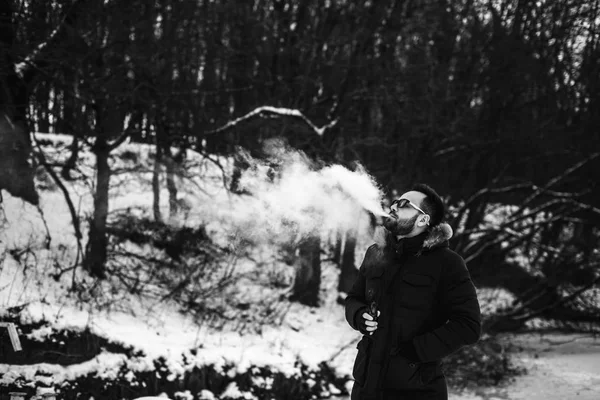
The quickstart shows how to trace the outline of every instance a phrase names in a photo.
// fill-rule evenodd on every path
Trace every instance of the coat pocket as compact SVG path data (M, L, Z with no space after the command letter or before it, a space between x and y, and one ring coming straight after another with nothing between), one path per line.
M404 274L402 277L402 287L401 292L402 302L405 307L415 310L422 310L429 309L432 305L433 298L436 290L433 278L427 275L411 274Z
M402 276L402 280L410 286L415 287L432 287L434 282L433 278L428 275L424 275L411 273L407 273Z
M365 385L370 355L370 346L371 342L368 338L364 337L358 342L357 346L358 352L354 363L353 372L353 376L356 383L361 386Z

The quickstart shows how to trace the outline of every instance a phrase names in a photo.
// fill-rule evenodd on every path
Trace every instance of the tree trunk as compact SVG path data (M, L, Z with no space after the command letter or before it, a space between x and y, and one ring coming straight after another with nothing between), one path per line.
M336 232L335 237L335 243L334 245L332 258L333 262L339 266L341 266L341 257L342 253L343 235L344 237L342 230L338 229Z
M70 155L68 159L63 167L61 171L61 176L66 180L72 180L71 174L71 170L75 169L79 151L79 141L77 133L73 133L73 139L70 148Z
M234 162L232 176L229 189L232 193L241 194L244 192L240 187L240 181L243 173L249 166L245 160L242 155L236 152L233 157Z
M94 153L96 157L97 171L96 192L94 196L94 212L92 222L90 228L84 263L84 267L94 276L102 279L106 277L105 264L107 257L107 236L106 227L109 203L110 167L108 161L110 150L105 139L99 136L94 147Z
M12 50L13 49L16 29L13 21L13 7L11 1L0 2L0 189L4 189L13 195L33 204L38 204L39 198L34 186L34 172L28 161L31 151L31 144L27 119L27 110L29 103L29 88L26 82L16 73Z
M166 182L169 195L169 218L174 218L178 211L177 195L178 193L175 179L176 173L176 163L169 149L166 158L165 156L166 172Z
M319 295L321 279L320 248L320 239L317 235L307 239L300 244L299 251L299 256L296 262L296 275L294 283L293 292L289 299L292 301L296 301L308 306L315 307L319 305Z
M347 232L341 262L341 270L338 283L338 290L345 293L349 292L357 276L357 270L355 266L355 253L357 241L357 233L354 229Z
M89 271L91 275L102 279L106 277L107 247L108 243L107 232L107 221L109 209L109 195L111 171L109 163L109 157L111 152L119 142L109 143L109 139L123 134L123 125L126 113L126 109L118 104L113 96L107 95L106 97L97 99L94 107L96 123L95 128L95 143L92 149L96 157L96 192L94 196L94 213L90 228L83 267ZM111 88L113 93L117 89Z
M63 107L64 111L64 118L63 125L65 130L59 133L63 133L72 134L73 138L70 148L70 156L61 171L61 176L66 180L71 180L71 171L75 169L79 153L79 135L83 134L81 127L82 125L80 121L84 118L83 117L80 110L77 106L77 100L74 94L77 90L77 84L75 83L68 89L64 91ZM77 82L77 75L67 72L67 79L72 82Z
M153 212L154 218L156 222L162 222L162 218L160 210L160 173L162 158L162 150L161 146L157 142L156 149L156 153L154 166L152 180L153 204Z
M5 189L12 195L20 198L32 204L37 205L39 201L39 198L34 185L34 172L28 160L31 152L31 147L29 141L28 133L22 128L23 124L15 124L7 114L0 111L0 189Z
M36 108L37 129L41 132L47 133L51 131L49 117L50 102L49 95L49 84L40 84L37 88L35 95L35 101L37 101L40 106ZM55 129L54 132L58 132Z

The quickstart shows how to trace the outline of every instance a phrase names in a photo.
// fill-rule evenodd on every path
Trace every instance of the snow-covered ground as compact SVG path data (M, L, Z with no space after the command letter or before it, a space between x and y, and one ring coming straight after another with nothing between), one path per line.
M347 377L346 388L351 388L350 376L358 334L345 323L342 306L337 303L337 268L330 262L324 260L320 308L314 308L283 302L279 322L266 324L259 330L241 332L231 327L216 329L205 324L201 326L189 316L179 313L175 304L146 297L128 296L118 298L118 307L109 307L92 302L82 302L67 293L73 277L84 280L86 274L80 270L63 275L58 282L47 277L59 265L70 265L75 258L76 250L70 214L59 190L42 190L40 209L43 213L43 220L39 210L3 192L3 214L0 229L0 320L4 309L22 305L21 323L29 323L44 320L51 323L29 335L41 341L54 330L67 329L78 331L89 329L98 336L144 351L144 355L132 359L105 351L93 359L77 365L63 366L51 364L17 365L0 364L0 383L11 383L20 376L33 381L44 371L44 379L51 384L91 373L110 378L123 364L132 370L152 370L152 360L162 355L174 377L194 365L236 365L235 373L241 373L253 366L267 366L272 370L291 375L298 373L296 360L314 369L325 360L340 377ZM185 216L172 220L172 224L204 224L211 237L224 243L232 237L224 228L228 227L259 244L271 241L293 240L294 236L316 228L349 227L348 221L353 222L361 233L356 253L359 261L369 241L362 221L351 217L357 203L364 207L371 205L379 192L365 173L353 175L341 170L329 169L323 174L317 174L305 165L297 163L287 171L287 184L274 187L252 175L260 175L264 166L258 165L241 182L263 194L254 199L232 195L223 190L221 170L206 159L194 167L186 181L179 180L181 195L188 205ZM540 342L536 336L520 336L513 338L527 349L518 355L521 361L532 372L501 388L472 389L450 395L453 400L490 399L600 399L600 348L597 341L581 338L570 343L554 345L545 340L559 340L562 336L547 336ZM125 144L117 150L113 167L124 169L134 166L124 161L126 152L137 155L136 165L147 172L121 173L112 178L111 210L151 210L149 146ZM248 279L257 268L256 262L247 259L239 261L240 281L249 284L231 294L248 301L264 301L286 292L259 286L260 281ZM80 168L87 178L67 185L76 207L82 215L89 215L91 208L92 156L83 151ZM288 279L293 275L293 268L272 263L272 254L256 254L264 261L260 268L268 268ZM489 308L511 299L499 291L480 291L484 306ZM71 139L55 135L38 135L66 147ZM279 222L283 215L297 227L290 235ZM358 182L365 190L353 194L344 189ZM51 160L69 156L65 151L53 153L47 148ZM313 204L310 220L300 211ZM162 193L162 207L166 214L168 193ZM222 160L225 170L230 172L231 160ZM182 353L193 363L182 364ZM334 387L327 394L340 395ZM246 229L257 226L252 233Z

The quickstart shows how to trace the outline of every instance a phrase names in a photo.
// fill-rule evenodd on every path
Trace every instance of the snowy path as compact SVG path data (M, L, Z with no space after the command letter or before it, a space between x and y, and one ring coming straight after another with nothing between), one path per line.
M600 338L595 339L589 335L579 334L568 335L564 334L528 334L518 336L513 338L515 344L522 346L523 351L516 354L515 360L528 369L528 374L518 377L501 387L480 389L468 393L454 394L449 398L453 400L560 400L600 400Z

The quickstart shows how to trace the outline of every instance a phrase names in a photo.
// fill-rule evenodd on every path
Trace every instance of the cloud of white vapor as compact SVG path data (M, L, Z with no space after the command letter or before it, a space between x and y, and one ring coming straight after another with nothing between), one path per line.
M325 234L339 230L359 229L360 224L368 221L367 210L377 216L386 215L381 207L382 191L373 179L361 165L352 171L340 165L318 166L299 151L289 149L277 142L269 142L264 149L269 156L268 161L260 161L253 159L247 155L243 156L250 166L242 175L239 186L249 194L240 196L226 212L229 223L237 230L237 234L254 241L286 242L317 234Z

